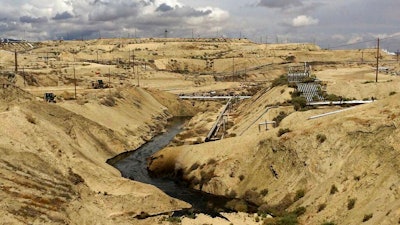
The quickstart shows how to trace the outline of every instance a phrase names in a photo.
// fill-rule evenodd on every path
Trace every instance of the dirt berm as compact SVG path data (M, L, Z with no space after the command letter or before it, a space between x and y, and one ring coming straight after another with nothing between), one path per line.
M91 99L79 104L74 101L70 101L53 104L44 102L19 89L11 88L1 89L0 136L0 216L2 224L151 224L156 222L151 219L139 221L133 217L145 213L151 215L189 207L188 204L171 198L152 186L121 178L119 171L104 162L122 151L134 149L151 137L154 133L161 132L167 120L176 112L170 112L147 91L139 88L127 88L117 93L111 92L114 103L112 107L101 100ZM175 97L168 100L172 104L179 104ZM189 107L188 111L182 110L181 114L191 114ZM110 98L107 91L104 98ZM152 91L156 95L158 91Z

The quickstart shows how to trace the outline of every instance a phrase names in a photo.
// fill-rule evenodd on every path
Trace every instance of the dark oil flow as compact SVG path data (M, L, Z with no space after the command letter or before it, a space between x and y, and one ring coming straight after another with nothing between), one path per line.
M170 196L186 202L192 205L190 212L207 214L214 217L216 216L220 216L219 212L224 211L231 211L224 206L231 199L221 196L217 196L196 190L190 188L175 179L168 177L153 177L149 175L147 168L147 158L162 149L166 147L177 134L180 133L185 122L188 118L175 117L168 124L166 132L155 137L151 140L134 151L123 153L107 161L111 165L118 169L121 173L123 177L131 179L136 181L153 185L157 187Z

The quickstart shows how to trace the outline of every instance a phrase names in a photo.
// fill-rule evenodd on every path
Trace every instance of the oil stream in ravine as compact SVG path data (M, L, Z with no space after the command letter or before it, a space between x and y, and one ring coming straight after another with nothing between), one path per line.
M192 209L186 211L193 213L203 213L214 217L221 215L217 212L225 211L229 211L225 206L227 202L231 200L229 198L213 195L189 188L180 182L169 177L160 178L150 176L147 169L147 158L153 154L167 146L170 142L181 130L187 118L175 118L170 121L166 132L155 137L153 139L134 151L123 153L107 161L111 165L118 169L121 173L123 177L144 183L150 184L156 186L170 196L192 204ZM176 212L177 215L186 213L185 210L180 212Z

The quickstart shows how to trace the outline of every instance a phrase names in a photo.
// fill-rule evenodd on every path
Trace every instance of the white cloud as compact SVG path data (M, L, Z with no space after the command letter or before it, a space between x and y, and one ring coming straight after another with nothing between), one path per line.
M341 41L345 40L345 36L341 34L334 34L333 36L332 34L332 39L335 40Z
M292 20L292 24L291 25L295 27L300 27L314 25L318 24L319 20L306 15L301 15L299 16L298 16Z
M355 37L351 37L347 42L347 44L353 44L363 41L363 37L361 36L353 36Z

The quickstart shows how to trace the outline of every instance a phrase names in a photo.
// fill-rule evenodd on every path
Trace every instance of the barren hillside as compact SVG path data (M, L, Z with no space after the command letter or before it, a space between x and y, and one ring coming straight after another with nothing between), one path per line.
M160 132L167 119L172 115L167 112L165 107L160 104L145 91L136 88L122 90L114 108L92 101L82 105L74 104L70 102L59 105L35 101L29 95L16 88L1 89L2 105L8 105L0 114L2 129L0 144L2 157L0 165L2 209L0 213L5 224L49 223L54 224L96 224L131 223L132 217L143 212L154 214L189 206L179 201L171 199L154 187L121 178L119 172L104 162L120 152L135 148L150 138L153 133ZM12 96L16 98L12 101L7 100Z
M274 205L287 204L289 211L301 206L307 210L300 220L305 224L321 224L325 221L333 221L337 224L358 224L362 222L364 215L374 214L368 224L395 224L400 216L398 209L399 205L398 186L400 181L398 177L399 169L398 158L400 147L396 141L399 137L398 125L400 113L397 99L398 94L384 100L354 108L342 113L313 120L306 120L311 116L319 113L318 111L298 112L293 113L283 120L278 128L259 132L255 129L241 136L200 145L168 148L155 155L156 160L152 164L152 169L161 172L170 168L184 170L183 178L191 182L194 188L215 194L248 198L251 191L258 193L257 197L250 198L249 200L268 204L272 209ZM291 130L278 138L277 134L282 127ZM351 198L356 200L354 209L349 209L347 205ZM299 200L295 199L299 192L305 194Z
M300 224L393 224L398 223L400 217L399 204L399 133L398 129L400 110L398 99L400 91L399 64L392 56L382 53L380 66L389 69L379 72L379 82L375 83L376 49L350 50L326 50L311 44L258 44L242 39L101 39L81 41L52 41L1 47L0 58L1 62L0 117L0 151L2 155L0 162L0 216L6 224L170 224L168 212L189 207L187 203L171 198L153 186L122 178L117 170L104 162L122 152L134 149L164 130L168 118L175 116L194 116L169 147L154 155L150 168L157 173L174 172L196 189L233 198L231 206L233 211L246 211L244 202L258 204L260 216L246 213L223 213L227 219L199 215L195 218L180 217L181 224L278 224L284 219L298 219ZM286 73L291 66L302 66L306 61L311 67L312 75L317 77L328 94L350 99L375 99L373 103L347 108L328 106L296 111L292 104L293 87L284 86L270 87L273 80ZM205 137L226 102L213 102L178 99L178 94L197 95L211 95L212 92L221 95L254 95L249 99L235 103L227 115L227 133L222 140L204 143ZM343 112L309 121L310 116L346 108ZM55 93L57 103L43 102L44 93ZM260 123L278 119L280 124L267 130ZM15 52L17 53L18 65L15 72ZM264 218L268 213L274 218Z

